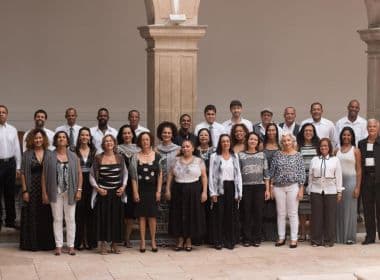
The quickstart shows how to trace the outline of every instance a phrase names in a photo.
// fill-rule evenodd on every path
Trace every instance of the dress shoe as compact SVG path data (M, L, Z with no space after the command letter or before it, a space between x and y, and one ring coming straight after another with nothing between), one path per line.
M373 244L376 242L373 240L365 239L361 244L364 245Z
M298 245L297 242L296 243L290 244L289 247L290 248L292 249L297 248Z
M275 246L278 247L285 245L286 241L285 239L281 241L280 240L275 243Z
M222 249L222 245L220 244L216 244L215 247L216 250L221 250Z

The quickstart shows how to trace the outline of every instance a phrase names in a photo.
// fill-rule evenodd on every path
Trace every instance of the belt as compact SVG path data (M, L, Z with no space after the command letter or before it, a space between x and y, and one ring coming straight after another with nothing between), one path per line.
M0 159L0 163L6 163L10 162L14 160L14 157L12 157L8 158Z

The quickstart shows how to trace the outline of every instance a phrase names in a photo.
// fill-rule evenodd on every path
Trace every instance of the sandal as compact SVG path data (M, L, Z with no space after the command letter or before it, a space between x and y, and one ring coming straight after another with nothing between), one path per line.
M103 255L107 255L108 253L105 242L102 242L100 246L100 254Z
M111 245L110 252L114 254L119 254L121 253L120 249L115 245L117 244L112 243Z
M76 254L74 247L69 247L68 254L72 256L75 256Z
M60 256L62 252L61 253L61 248L60 247L56 247L54 254L56 256Z

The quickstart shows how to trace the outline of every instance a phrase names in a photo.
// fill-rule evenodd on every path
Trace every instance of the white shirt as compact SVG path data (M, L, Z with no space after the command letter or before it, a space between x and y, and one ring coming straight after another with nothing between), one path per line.
M241 118L239 122L235 123L230 119L226 121L222 124L225 128L225 131L228 133L230 133L233 125L238 124L244 124L250 133L253 129L253 125L252 122L246 119Z
M3 125L0 124L0 159L6 159L14 157L16 161L16 169L20 170L21 166L21 154L19 140L18 136L17 129L11 125L7 123Z
M352 122L347 118L349 117L344 117L337 121L336 124L336 129L337 137L339 137L341 132L343 128L347 126L352 128L354 131L355 135L356 145L361 140L366 138L368 136L367 125L367 121L363 118L359 116L358 116L356 120Z
M138 125L138 126L134 131L136 135L137 138L142 132L150 132L150 131L149 129L144 127L140 125Z
M289 128L286 123L285 121L282 128L282 133L285 134L293 134L293 133L295 126L296 123L295 120Z
M338 138L336 135L335 125L330 120L323 118L318 122L315 122L312 118L308 118L302 122L301 127L306 123L311 123L315 126L317 134L317 135L320 139L323 138L328 138L331 140L333 147L336 147L338 142Z
M99 154L103 152L103 150L101 146L103 137L110 134L116 138L118 133L119 132L115 129L109 126L107 126L107 128L105 132L103 134L102 130L100 130L98 126L90 128L90 129L93 141L92 139L92 141L94 145L97 150L97 154Z
M339 158L327 156L324 160L322 156L315 156L311 161L309 171L309 184L308 188L310 192L315 193L335 194L338 192L342 192L344 189L342 185L342 171L340 162Z
M76 145L78 136L79 135L79 131L82 127L76 124L75 123L72 127L73 128L74 140L74 145ZM65 131L68 135L70 138L70 128L72 128L67 124L63 124L65 125L60 126L55 129L55 133L57 133L59 131Z
M45 128L42 128L45 132L49 142L49 145L48 149L51 150L55 150L55 147L53 146L54 132L44 127ZM26 140L27 136L30 132L33 129L28 129L30 130L26 131L23 137L23 151L25 152L27 150L26 145Z
M222 124L215 122L212 124L210 124L204 121L205 122L200 123L195 127L194 134L197 136L200 129L205 128L209 129L212 136L212 140L214 148L215 147L217 147L220 135L229 132L226 132L225 128ZM211 130L210 129L210 127L212 127Z

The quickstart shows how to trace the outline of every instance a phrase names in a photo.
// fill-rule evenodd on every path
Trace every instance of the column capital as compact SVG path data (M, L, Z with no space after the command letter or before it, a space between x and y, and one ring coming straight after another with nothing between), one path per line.
M366 43L368 47L367 52L369 55L380 55L380 28L369 28L371 29L359 30L358 32L360 35L361 40L365 42Z

